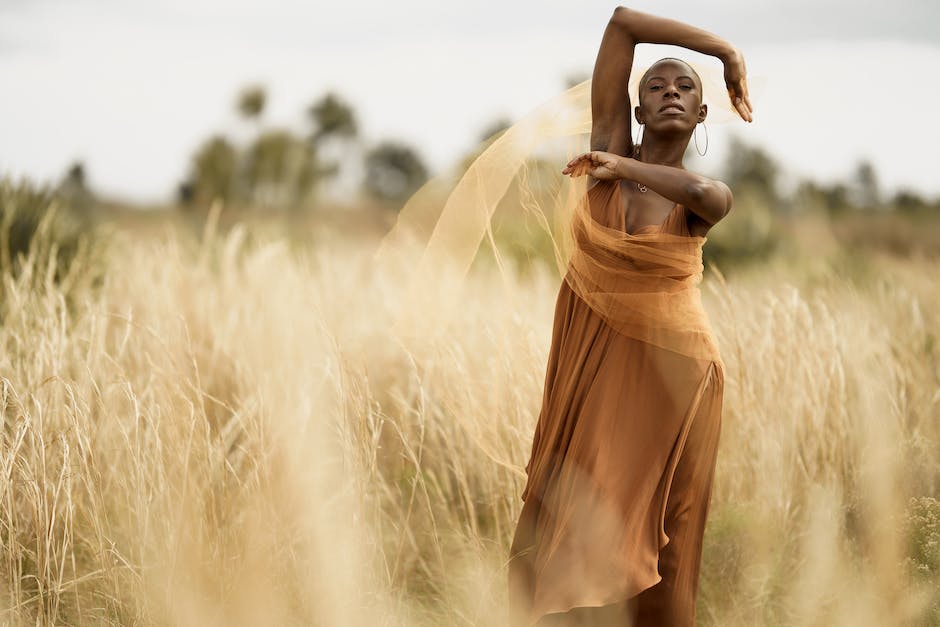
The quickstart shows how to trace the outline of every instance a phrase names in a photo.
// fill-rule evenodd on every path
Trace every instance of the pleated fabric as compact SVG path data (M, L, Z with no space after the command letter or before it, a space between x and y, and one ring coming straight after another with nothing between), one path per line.
M690 235L683 206L676 204L662 225L647 225L630 234L625 231L620 181L599 181L586 192L591 224L575 222L574 236L578 244L558 293L541 409L535 429L522 499L524 503L513 541L509 575L511 614L534 626L545 614L630 601L630 625L693 626L701 554L719 440L725 368L699 294L703 237ZM581 236L587 229L602 229L617 247L591 248L603 238Z

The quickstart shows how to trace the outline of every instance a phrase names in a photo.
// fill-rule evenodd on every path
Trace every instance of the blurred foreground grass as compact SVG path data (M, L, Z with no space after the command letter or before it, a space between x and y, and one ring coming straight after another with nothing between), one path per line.
M204 230L171 226L141 235L119 230L101 262L100 280L61 282L49 246L35 246L14 271L5 268L0 313L0 617L7 624L392 625L504 625L506 560L541 394L558 279L544 264L511 264L508 284L485 263L474 266L452 331L396 342L388 334L392 309L409 306L394 288L407 269L371 264L369 239L332 234L311 247L295 247L283 233L264 234L236 221L218 231L211 219ZM833 243L813 254L779 254L745 270L707 271L702 293L728 366L721 446L702 569L699 619L701 625L940 625L940 302L935 261L842 249Z

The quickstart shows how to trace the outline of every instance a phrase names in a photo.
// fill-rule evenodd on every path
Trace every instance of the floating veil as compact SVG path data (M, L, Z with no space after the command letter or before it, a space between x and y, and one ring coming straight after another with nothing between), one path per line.
M405 203L393 228L382 241L374 259L384 267L397 267L407 275L392 300L395 320L392 331L400 336L427 337L445 329L460 298L460 286L484 239L491 243L499 269L505 270L492 228L493 213L512 185L517 186L519 200L510 209L534 220L549 241L558 271L574 292L620 333L695 358L720 359L697 289L703 273L701 254L706 237L690 237L654 231L631 234L598 223L595 213L608 198L605 180L588 190L586 175L573 178L561 174L562 167L576 155L590 150L591 111L589 79L546 101L496 137L459 178L444 175L430 180ZM691 63L702 79L704 100L709 106L707 124L739 119L729 100L720 73ZM553 167L554 176L534 176L533 164L547 162ZM631 104L637 104L636 89L642 70L631 73Z

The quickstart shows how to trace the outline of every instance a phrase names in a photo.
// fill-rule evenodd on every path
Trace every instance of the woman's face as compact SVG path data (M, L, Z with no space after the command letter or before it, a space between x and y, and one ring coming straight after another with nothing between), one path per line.
M707 106L702 103L702 87L694 72L686 64L671 60L662 60L653 65L647 72L639 87L639 103L635 110L636 119L648 129L660 131L685 131L693 129L698 122L704 120L707 113Z

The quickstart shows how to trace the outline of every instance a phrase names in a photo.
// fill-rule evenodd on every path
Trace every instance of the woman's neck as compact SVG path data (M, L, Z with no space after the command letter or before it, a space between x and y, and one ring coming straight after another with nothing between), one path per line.
M676 136L671 136L667 138L660 138L654 135L644 133L643 140L640 146L640 157L643 162L665 165L684 169L683 157L691 135L683 138Z

